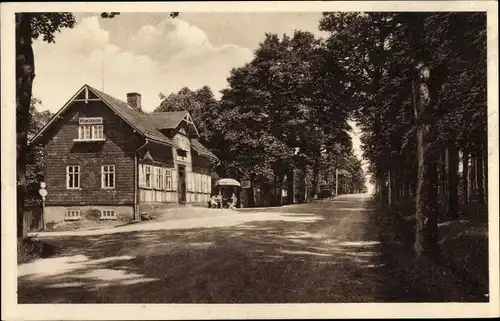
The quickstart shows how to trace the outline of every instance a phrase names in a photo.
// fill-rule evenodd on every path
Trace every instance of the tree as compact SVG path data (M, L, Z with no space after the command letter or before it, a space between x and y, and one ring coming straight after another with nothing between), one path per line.
M410 48L413 54L414 67L417 71L412 81L417 142L417 153L418 171L416 191L416 235L414 247L417 257L425 254L431 257L436 257L438 243L437 214L436 183L437 167L431 150L434 131L432 118L435 105L431 91L431 77L435 77L430 66L431 62L430 54L422 39L425 34L424 15L412 13L400 17L408 33Z
M24 205L26 181L26 160L28 152L27 142L30 119L30 108L32 96L32 87L35 76L35 63L32 45L33 39L41 39L49 43L54 42L55 34L64 28L72 28L75 23L74 16L70 13L16 13L15 20L16 18L16 131L17 135L16 139L17 161L17 197L18 237L24 236L23 221Z
M288 202L292 202L294 195L293 187L294 175L299 170L303 180L308 167L312 167L312 193L316 194L320 176L320 169L325 156L331 152L335 143L351 148L350 136L346 133L350 128L347 122L349 111L349 90L342 81L343 70L339 69L336 57L317 39L310 33L297 30L292 36L268 34L256 50L254 59L243 67L233 70L229 79L229 88L222 91L221 108L221 117L218 125L226 140L228 151L223 160L224 168L247 179L279 189L284 180L289 189ZM280 193L276 193L275 203L279 203L281 198Z
M18 237L24 236L24 230L22 225L23 219L26 184L26 159L28 151L28 135L27 131L30 121L30 107L32 96L32 88L35 75L35 59L32 46L33 40L40 39L46 42L51 43L55 42L55 37L58 32L65 28L73 28L76 22L74 14L66 12L59 12L55 13L16 13L15 17L16 29L16 144L17 166L16 170L17 178L17 233ZM101 18L114 18L120 12L102 12ZM178 16L179 12L171 12L170 17L174 18Z
M212 136L214 133L214 117L218 116L219 104L215 98L211 90L207 85L197 90L193 91L186 87L182 88L178 93L167 96L160 92L160 97L162 100L159 107L155 108L155 112L170 111L188 111L197 125L202 141L210 144Z
M216 155L220 158L224 153L225 148L224 143L224 139L217 127L217 122L219 121L220 109L219 101L215 98L211 89L207 85L195 91L185 87L175 94L166 95L160 92L161 103L155 110L155 112L176 111L188 111L192 116L200 135L201 142L212 151ZM217 179L218 175L213 173L213 180Z
M328 50L335 53L345 72L345 79L353 88L354 115L363 132L362 140L364 156L371 162L370 170L376 179L378 194L383 203L392 207L396 213L401 211L397 208L403 204L411 205L415 199L417 245L417 255L426 252L431 255L436 252L437 222L439 218L456 219L458 214L458 150L463 151L465 166L463 172L467 177L469 154L475 164L484 163L486 132L486 58L485 13L325 13L320 23L320 29L331 32L326 42ZM436 189L437 185L446 199L441 200L441 208L447 208L446 215L438 216L438 203ZM477 181L477 189L480 200L485 188ZM439 176L434 159L440 159L442 163ZM468 181L464 177L462 185L466 187ZM481 164L476 169L481 172Z
M26 192L25 201L28 203L38 203L39 197L38 193L39 183L43 178L45 165L44 160L44 150L42 145L38 144L34 145L32 144L28 146L28 150L26 162L27 163L26 170ZM33 138L52 117L52 113L48 110L40 111L36 108L42 106L42 102L36 98L32 98L30 109L30 123L28 129L28 139Z

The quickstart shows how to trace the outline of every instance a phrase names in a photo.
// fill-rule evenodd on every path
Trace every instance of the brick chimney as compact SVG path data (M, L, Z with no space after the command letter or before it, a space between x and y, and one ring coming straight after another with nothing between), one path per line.
M127 93L127 102L130 106L139 111L142 111L142 103L141 94L134 92L130 92L132 93Z

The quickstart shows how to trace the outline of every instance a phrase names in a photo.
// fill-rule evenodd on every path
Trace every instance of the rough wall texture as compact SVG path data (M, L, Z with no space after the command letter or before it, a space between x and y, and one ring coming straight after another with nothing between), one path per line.
M46 146L46 169L45 174L48 194L46 202L47 206L66 205L128 205L133 204L134 190L134 153L143 139L133 132L132 128L118 117L106 106L99 102L91 102L87 105L76 101L73 106L68 110L60 121L47 133L48 139ZM73 140L78 137L78 117L104 117L104 134L107 139L103 142L74 142ZM101 165L115 165L116 177L116 187L112 189L101 189ZM81 174L80 183L81 188L76 190L66 189L66 166L79 165Z
M54 225L65 221L65 214L67 210L79 210L81 218L79 221L84 221L105 222L109 220L100 220L100 212L104 210L111 210L115 211L117 221L126 222L133 220L133 206L47 206L45 209L45 213L44 218L45 228L50 228Z

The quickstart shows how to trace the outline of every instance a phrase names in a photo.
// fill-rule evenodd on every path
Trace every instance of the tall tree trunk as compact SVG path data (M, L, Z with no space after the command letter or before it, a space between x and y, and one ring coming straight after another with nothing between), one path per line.
M438 232L437 228L436 193L436 186L435 186L437 171L435 162L431 153L431 127L429 123L430 105L429 87L428 84L431 74L426 64L422 63L419 67L419 76L415 82L413 87L414 103L414 109L416 125L417 141L417 152L418 170L416 186L416 232L414 248L417 257L424 255L431 257L435 257L437 253L437 242Z
M319 177L320 162L321 154L322 153L318 152L313 166L313 170L312 187L311 195L313 198L316 194L317 196L317 188Z
M470 187L471 191L470 194L470 198L474 201L476 200L477 192L477 170L476 153L472 151L471 156L471 163L470 176L471 180Z
M280 184L281 177L275 174L274 182L272 185L272 192L271 205L273 206L277 206L281 204L281 192L282 194L281 187L281 182Z
M483 176L484 196L484 203L487 204L488 202L488 160L487 162L488 157L487 154L489 153L485 152L487 153L483 153L482 161L483 165Z
M394 179L395 189L395 202L399 204L402 198L402 190L403 190L401 182L402 182L400 175L401 171L400 173L399 168L396 173L398 174L394 176L396 177Z
M484 194L483 167L483 153L484 152L480 151L477 154L476 159L476 163L477 171L476 175L477 185L477 196L478 202L483 203L485 198L484 199L485 193Z
M255 176L256 175L252 174L250 176L250 186L247 190L247 206L250 207L255 207L255 190L254 192L255 184Z
M453 146L449 146L447 150L448 152L448 167L448 207L447 211L449 219L453 220L458 219L459 215L458 210L458 164L459 160L458 153L458 149Z
M388 171L388 205L391 206L393 205L393 199L392 182L392 178L391 171Z
M287 204L293 204L294 202L295 189L294 182L294 173L293 169L291 169L288 171L286 183L287 189Z
M476 170L475 167L475 163L474 154L472 151L470 154L470 158L469 177L469 201L470 201L475 199L475 189L476 191L475 182L476 182L475 177Z
M405 177L403 182L402 189L401 197L404 202L406 202L408 198L408 182L407 177Z
M466 148L463 151L462 168L463 166L462 177L462 184L463 204L463 213L467 213L468 209L469 197L469 152Z
M391 198L392 206L398 205L397 204L398 198L398 194L399 192L397 186L397 172L396 170L392 170L391 172L391 176L390 183L392 185L391 188L392 195Z
M389 194L389 190L387 176L386 172L382 171L381 174L381 197L382 203L385 207L386 206L390 205Z
M448 188L447 173L448 175L447 158L447 150L444 150L440 155L438 170L439 170L439 176L440 184L438 185L439 193L438 191L440 205L441 205L443 210L446 211L447 196Z
M16 129L17 137L16 136L17 167L17 237L26 237L26 231L23 225L24 207L26 184L26 161L28 153L27 140L27 135L28 125L30 121L30 112L29 112L32 95L32 86L35 75L34 55L32 45L32 27L31 29L32 14L28 13L17 13L15 17L16 21Z

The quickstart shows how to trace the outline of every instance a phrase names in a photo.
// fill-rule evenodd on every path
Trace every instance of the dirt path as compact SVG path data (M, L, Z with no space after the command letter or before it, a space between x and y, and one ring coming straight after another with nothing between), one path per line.
M28 303L261 303L296 302L378 302L387 300L388 287L384 267L387 258L382 257L379 223L368 205L369 196L359 195L265 211L249 212L234 212L230 215L132 225L124 229L104 234L100 231L46 237L46 241L61 248L57 257L37 261L19 266L19 302Z

